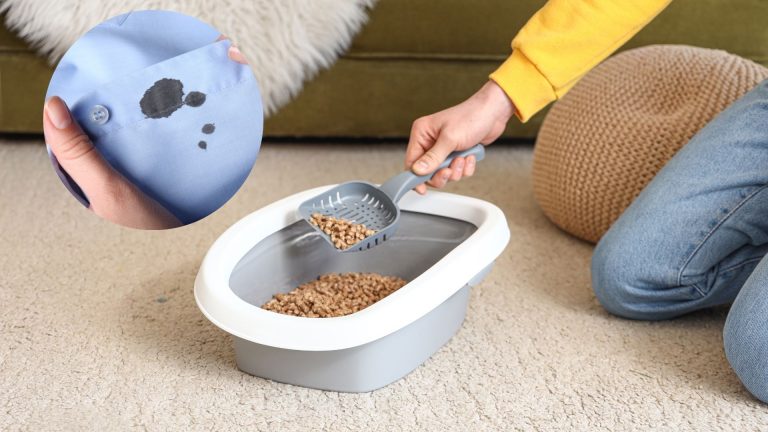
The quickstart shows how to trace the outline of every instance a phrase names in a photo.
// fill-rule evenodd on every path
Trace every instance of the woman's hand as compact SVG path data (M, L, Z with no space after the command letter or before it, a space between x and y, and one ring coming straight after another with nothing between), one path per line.
M45 103L43 121L45 140L61 166L78 185L86 195L90 203L90 209L96 214L108 220L129 227L144 229L165 229L181 226L180 221L159 203L147 196L143 192L110 166L102 157L87 136L74 119L65 103L61 98L54 96Z
M413 124L405 158L405 166L418 175L425 175L435 170L451 152L470 148L478 143L489 144L496 140L503 132L508 121L514 113L514 106L502 89L494 81L488 81L480 90L462 103L434 114L417 119ZM466 158L455 158L449 167L439 170L427 184L437 188L443 187L449 180L456 181L465 176L473 176L475 169L475 158L470 156ZM415 187L416 191L422 194L426 192L426 184Z

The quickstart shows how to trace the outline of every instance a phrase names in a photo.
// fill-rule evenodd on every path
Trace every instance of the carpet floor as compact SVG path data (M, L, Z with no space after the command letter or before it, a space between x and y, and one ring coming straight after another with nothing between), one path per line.
M474 196L495 203L506 213L512 241L484 282L472 290L467 319L455 337L423 365L403 379L369 394L344 394L300 388L247 375L236 369L230 337L206 320L195 305L192 283L205 251L226 228L245 215L284 196L316 186L354 179L382 181L402 167L402 146L390 143L348 144L266 144L246 184L224 208L200 222L176 230L149 232L122 228L95 217L79 205L60 184L39 141L0 141L0 382L0 430L120 430L132 428L154 430L303 430L376 431L445 430L767 430L768 409L748 394L729 367L723 352L721 333L727 309L708 310L667 322L635 322L612 317L601 308L590 289L589 264L592 246L568 236L552 225L535 205L530 185L531 147L506 144L493 145L474 178L451 185L447 191Z

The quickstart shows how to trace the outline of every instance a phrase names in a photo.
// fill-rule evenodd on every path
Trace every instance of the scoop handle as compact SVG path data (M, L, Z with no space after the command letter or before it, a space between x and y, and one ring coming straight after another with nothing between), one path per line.
M423 183L429 180L436 171L448 167L455 158L460 157L475 156L476 161L481 161L485 155L485 149L483 144L478 144L466 150L453 152L433 171L427 175L419 176L415 174L410 170L405 171L391 178L381 185L380 189L384 192L391 198L393 202L397 203L406 192Z

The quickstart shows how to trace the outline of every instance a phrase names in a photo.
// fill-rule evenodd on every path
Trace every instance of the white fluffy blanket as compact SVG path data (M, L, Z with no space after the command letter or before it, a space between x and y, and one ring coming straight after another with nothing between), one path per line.
M262 90L265 113L271 114L297 94L307 80L312 78L320 69L329 67L349 45L353 36L366 21L368 10L377 0L123 0L0 0L0 12L6 13L6 25L55 63L79 37L92 27L106 19L132 10L151 9L164 9L177 11L198 17L232 38L249 59Z

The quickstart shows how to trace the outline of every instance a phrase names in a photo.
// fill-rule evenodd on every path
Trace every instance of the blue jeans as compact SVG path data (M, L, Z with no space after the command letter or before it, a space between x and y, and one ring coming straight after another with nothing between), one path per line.
M747 389L763 402L768 402L768 259L765 255L768 251L768 81L765 81L719 115L704 128L669 161L598 243L592 259L592 283L597 298L609 312L629 319L650 320L670 319L703 308L732 303L724 328L724 345L728 361Z

